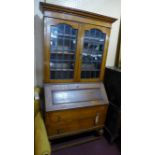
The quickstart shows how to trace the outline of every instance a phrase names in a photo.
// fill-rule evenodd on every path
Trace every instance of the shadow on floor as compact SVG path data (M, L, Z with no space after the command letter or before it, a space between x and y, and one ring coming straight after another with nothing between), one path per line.
M96 140L75 146L74 146L57 151L56 152L52 152L52 155L121 155L120 151L115 143L111 144L104 138L106 137L101 137L101 138ZM63 139L62 139L60 144L60 140L56 141L52 145L52 147L54 147L58 145L62 145L67 142L70 141L70 143L83 139L87 137L83 135L84 136L72 137L74 138L69 137L67 140ZM90 136L92 136L91 134ZM87 136L88 138L88 135Z

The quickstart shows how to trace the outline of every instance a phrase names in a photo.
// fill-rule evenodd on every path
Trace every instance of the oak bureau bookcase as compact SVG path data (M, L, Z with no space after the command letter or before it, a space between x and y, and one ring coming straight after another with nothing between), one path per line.
M40 5L44 15L44 80L45 102L45 122L49 138L52 139L93 130L97 130L101 133L104 126L104 123L108 106L108 101L104 86L102 83L104 77L104 73L107 54L110 34L112 24L116 19L109 17L85 11L45 3L41 2Z

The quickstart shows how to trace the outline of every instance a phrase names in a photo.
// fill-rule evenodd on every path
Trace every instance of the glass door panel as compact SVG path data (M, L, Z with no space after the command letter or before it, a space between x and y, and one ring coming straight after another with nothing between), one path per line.
M104 48L105 43L106 33L104 33L101 31L97 29L91 29L89 30L85 30L84 37L83 48L82 55L81 72L81 78L84 79L89 79L98 78L100 77L100 73L101 67Z
M77 29L71 28L73 27L67 24L58 24L50 27L50 79L54 80L55 78L56 80L63 79L73 79L74 77L75 58L76 52L77 33Z

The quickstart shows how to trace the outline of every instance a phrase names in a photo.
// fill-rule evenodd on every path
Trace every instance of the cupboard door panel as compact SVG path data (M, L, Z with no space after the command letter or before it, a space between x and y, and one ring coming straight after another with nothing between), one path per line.
M80 73L80 77L81 81L94 81L94 80L98 81L102 79L103 75L104 66L103 64L106 56L107 48L107 41L109 34L109 29L105 29L107 28L91 25L84 25L83 28L83 43L81 53Z
M46 69L45 75L46 79L44 79L48 82L61 81L69 80L74 81L75 77L76 56L77 37L78 33L78 24L72 22L61 20L54 19L50 18L46 18L46 32L47 46L45 49L46 56L45 57L45 71Z

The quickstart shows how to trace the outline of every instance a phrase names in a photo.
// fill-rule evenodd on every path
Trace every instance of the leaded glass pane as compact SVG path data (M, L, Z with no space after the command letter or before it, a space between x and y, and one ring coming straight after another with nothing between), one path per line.
M55 26L51 26L50 43L50 78L53 79L73 79L74 77L75 56L76 49L77 35L77 30L72 28L70 25L64 24L59 24Z
M82 55L81 75L81 78L85 79L90 78L99 78L100 74L102 60L103 54L106 35L106 34L100 31L101 30L94 29L90 29L92 30L86 30L85 32Z

